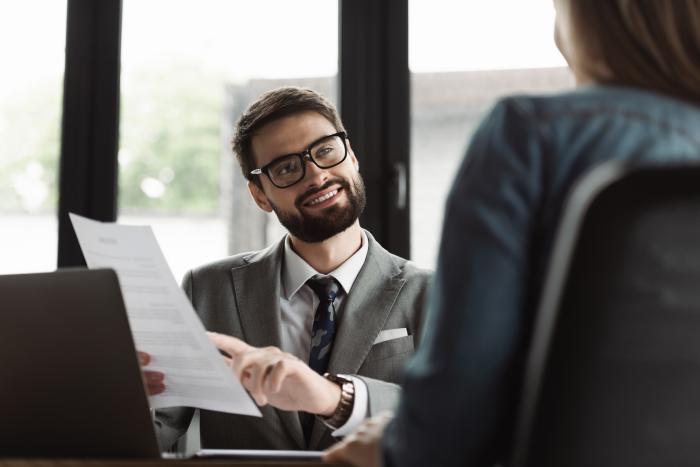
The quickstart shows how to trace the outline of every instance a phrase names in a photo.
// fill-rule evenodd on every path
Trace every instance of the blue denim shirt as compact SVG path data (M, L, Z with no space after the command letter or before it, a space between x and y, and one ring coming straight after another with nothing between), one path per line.
M515 412L529 336L555 231L566 196L575 180L602 162L610 160L645 162L700 160L700 107L649 92L630 88L594 86L559 95L514 97L501 100L484 120L472 140L448 198L436 275L430 295L422 344L406 370L402 399L395 419L386 430L383 446L385 462L391 466L426 466L430 465L491 466L506 459L515 422Z

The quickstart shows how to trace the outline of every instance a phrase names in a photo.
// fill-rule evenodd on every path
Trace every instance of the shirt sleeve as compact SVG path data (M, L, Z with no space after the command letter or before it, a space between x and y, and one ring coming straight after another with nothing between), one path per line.
M349 434L367 417L368 409L368 390L366 384L360 379L350 375L344 375L338 375L352 381L354 386L354 398L352 411L346 423L332 432L332 436L337 437L342 437Z
M394 420L387 428L383 442L384 459L387 466L464 465L490 467L503 459L509 444L522 365L522 347L528 320L523 311L526 295L532 227L539 196L544 148L536 116L516 100L501 101L485 119L475 134L448 196L436 274L429 293L422 344L408 365L404 380L402 397Z

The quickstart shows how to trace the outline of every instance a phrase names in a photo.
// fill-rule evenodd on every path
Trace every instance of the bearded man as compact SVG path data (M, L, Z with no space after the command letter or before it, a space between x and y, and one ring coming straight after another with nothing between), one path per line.
M324 449L378 411L392 410L399 397L401 369L419 342L423 300L431 273L386 251L358 222L366 202L364 184L348 136L334 106L315 91L286 86L265 93L252 103L237 123L233 148L255 202L263 211L274 212L288 233L280 242L262 251L239 254L193 270L185 275L184 287L215 344L229 356L224 357L262 410L262 419L200 410L201 448L286 449ZM196 409L179 408L156 411L155 421L163 448L172 445L187 429ZM144 372L149 392L154 395L167 389L167 376L147 369L148 355L144 355Z

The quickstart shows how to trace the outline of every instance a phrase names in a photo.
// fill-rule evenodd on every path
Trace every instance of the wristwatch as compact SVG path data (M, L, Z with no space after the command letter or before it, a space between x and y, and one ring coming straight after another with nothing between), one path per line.
M354 404L354 397L355 393L353 381L341 376L325 373L324 378L336 384L340 387L341 391L340 399L333 413L328 417L318 415L325 425L332 429L337 429L345 424L349 418L352 412Z

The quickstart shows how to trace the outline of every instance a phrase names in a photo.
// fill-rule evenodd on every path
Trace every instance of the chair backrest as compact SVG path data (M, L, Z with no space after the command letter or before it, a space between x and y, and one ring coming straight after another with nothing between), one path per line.
M700 165L631 168L611 162L594 170L578 184L567 204L553 250L532 339L511 463L512 467L700 466Z

